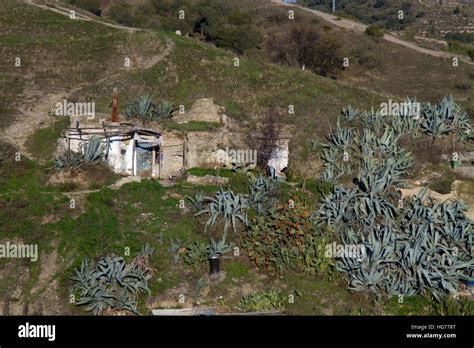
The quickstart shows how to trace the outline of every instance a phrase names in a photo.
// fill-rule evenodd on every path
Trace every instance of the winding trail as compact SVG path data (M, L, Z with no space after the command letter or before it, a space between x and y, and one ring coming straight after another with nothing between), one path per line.
M147 59L138 59L132 68L105 76L96 80L92 83L84 83L69 91L64 90L43 94L42 91L23 91L26 95L24 99L29 100L39 99L33 106L29 105L22 105L19 109L18 116L11 125L4 130L0 136L3 140L17 147L22 155L31 158L35 157L26 150L26 141L30 137L40 128L50 125L53 120L48 114L54 110L56 104L66 98L66 99L88 86L101 84L107 82L112 82L133 71L137 72L149 69L170 56L175 46L173 41L167 39L165 48L157 54ZM152 32L151 30L128 27L103 21L98 17L91 15L86 15L76 10L75 15L75 20L80 20L98 23L115 29L122 30L132 33L140 31ZM56 3L47 5L30 0L23 0L23 2L29 5L65 16L70 17L71 9L61 6Z
M271 3L280 6L296 8L313 14L338 27L360 33L364 33L368 25L344 18L336 17L332 14L297 5L284 3L279 0L271 0ZM470 61L469 58L461 55L457 55L449 52L439 51L421 47L414 43L403 40L392 34L386 33L383 37L384 40L406 47L417 52L441 58L446 58L451 59L457 57L461 61L467 64L474 65L474 62Z
M34 0L22 0L26 3L42 9L54 12L65 16L70 17L72 11L74 11L76 21L77 20L90 21L94 22L113 28L121 30L125 30L131 32L141 31L145 29L123 26L123 25L107 22L94 15L86 14L86 11L79 9L75 9L62 6L57 1L52 4L47 5L45 4L39 3Z

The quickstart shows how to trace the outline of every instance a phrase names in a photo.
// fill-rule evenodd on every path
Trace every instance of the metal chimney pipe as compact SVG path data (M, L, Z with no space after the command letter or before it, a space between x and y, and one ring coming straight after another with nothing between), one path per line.
M113 90L112 113L111 121L114 122L118 122L118 92L117 88L114 88Z

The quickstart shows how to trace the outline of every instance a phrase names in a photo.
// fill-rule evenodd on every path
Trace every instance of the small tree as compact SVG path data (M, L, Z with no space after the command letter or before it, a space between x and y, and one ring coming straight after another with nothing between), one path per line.
M266 42L266 49L271 58L277 63L292 66L304 67L320 75L328 75L336 73L340 69L342 69L342 57L339 52L340 44L336 39L320 33L318 29L311 25L298 25L288 30L270 35Z
M279 142L282 136L283 124L281 121L281 114L274 108L267 111L258 127L258 132L254 139L257 151L258 164L262 169L267 170L268 168L268 161L271 159L275 152L279 147Z

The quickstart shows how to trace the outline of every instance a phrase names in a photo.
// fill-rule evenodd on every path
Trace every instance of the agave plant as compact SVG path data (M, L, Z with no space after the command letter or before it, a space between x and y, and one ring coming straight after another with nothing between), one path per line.
M270 206L274 205L275 201L269 198L269 195L275 186L275 182L271 177L267 177L260 174L251 184L249 188L250 193L248 198L249 206L254 208L257 214L267 213Z
M177 238L176 240L172 239L170 241L170 245L168 249L173 258L174 263L177 264L181 258L179 250L184 246L185 241Z
M383 292L394 295L408 295L432 293L435 298L440 299L446 294L456 292L460 281L468 279L470 270L474 267L474 261L470 255L472 231L471 225L462 212L464 206L455 202L434 203L431 199L426 204L425 192L419 196L415 196L399 214L399 219L392 219L390 224L373 223L365 228L366 234L362 234L350 228L342 228L336 230L342 242L346 244L363 244L366 251L360 259L342 257L338 259L337 266L339 270L348 274L351 288L356 291L368 290L378 294Z
M156 112L156 107L152 100L152 98L148 95L142 95L137 99L126 103L126 114L128 118L137 118L145 120L151 120L155 118Z
M314 215L318 223L332 227L337 237L344 245L363 245L366 252L361 258L338 257L337 268L348 275L351 288L356 291L370 291L377 294L408 295L432 293L435 298L439 299L446 294L455 293L460 282L467 279L474 265L474 261L471 254L473 229L463 213L466 208L462 202L452 201L437 203L427 196L427 190L412 198L403 207L395 207L398 195L394 188L405 185L405 178L413 163L413 156L397 144L400 136L409 132L423 132L436 138L453 132L461 137L470 131L465 114L453 101L451 97L446 97L437 105L425 105L418 120L413 117L411 106L386 122L377 114L364 112L357 115L363 127L360 132L356 129L344 131L339 128L329 136L330 143L320 152L325 169L322 178L335 180L343 173L357 176L356 185L348 189L341 185L335 185L332 192L322 200L320 208ZM351 153L349 162L344 165L340 155L343 148Z
M156 110L158 117L164 119L173 117L172 116L172 114L174 107L172 103L168 101L164 100L160 102L157 107Z
M186 196L186 198L191 204L195 210L199 212L200 211L204 209L204 205L203 204L205 197L204 198L204 193L201 191L195 194L194 198L189 196Z
M189 265L194 265L203 262L207 260L207 247L204 243L195 242L187 246L187 250L184 257L184 261Z
M67 169L77 169L85 165L94 165L99 163L104 160L104 155L105 145L101 142L100 138L96 136L92 136L89 140L83 141L79 146L79 152L76 152L69 150L55 158L54 162L56 169L60 170Z
M236 173L246 174L249 175L251 174L251 170L255 169L255 165L253 163L237 162L227 162L229 163L225 163L224 167Z
M441 137L450 133L455 132L461 139L465 139L469 137L471 128L468 115L459 105L455 103L452 96L445 96L438 105L427 104L422 113L422 117L421 126L424 132L435 138Z
M128 118L137 118L146 121L150 121L169 118L172 117L173 110L174 108L172 103L168 101L164 100L157 105L153 102L152 98L148 95L143 95L134 100L130 101L126 103L126 114Z
M82 165L83 161L82 155L79 153L71 151L66 151L65 153L61 154L54 159L54 163L56 170L73 169L77 169Z
M83 142L80 146L82 157L84 162L88 164L93 164L102 161L105 149L105 145L101 142L100 138L96 136L92 136L88 141Z
M87 260L83 260L80 268L75 270L73 277L71 279L74 283L72 291L79 294L79 300L75 303L80 306L85 306L86 310L98 315L108 309L121 310L126 310L139 315L137 308L137 295L141 292L150 293L147 283L149 277L148 270L143 268L134 260L127 264L122 257L111 255L101 258L95 267L91 267Z
M226 243L225 239L224 238L216 242L214 239L211 239L209 244L206 249L207 255L208 257L216 255L222 255L231 251L232 250L232 246L231 245Z
M331 132L329 136L328 137L329 142L337 148L341 150L345 150L351 143L353 139L353 133L352 129L346 128L341 128L340 124L340 120L338 118L337 123L337 128Z
M343 109L342 112L343 117L347 120L349 121L353 121L354 120L359 116L359 112L358 109L354 109L350 104L348 107Z
M237 223L239 221L247 225L247 218L248 200L242 195L238 194L234 194L232 190L226 192L221 188L215 195L215 197L206 197L206 201L209 202L207 207L196 214L197 216L204 214L209 214L210 216L206 224L206 229L211 226L215 225L219 218L224 222L224 240L226 237L228 228L231 227L235 235L237 231Z

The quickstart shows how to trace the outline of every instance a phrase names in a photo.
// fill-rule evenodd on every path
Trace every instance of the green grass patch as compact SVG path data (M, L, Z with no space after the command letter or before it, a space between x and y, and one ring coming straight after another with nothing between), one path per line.
M26 142L26 146L29 152L36 158L43 161L52 159L52 157L56 149L57 141L60 137L62 130L68 127L70 123L69 117L62 117L57 120L50 126L45 128L38 129Z
M196 121L195 120L184 123L169 122L163 123L164 128L170 130L174 130L184 132L196 132L213 131L219 129L221 126L221 124L216 122Z
M225 267L225 271L227 272L227 276L231 278L247 278L250 276L251 270L248 264L241 262L242 261L232 260L234 261L225 262L225 265L222 267Z
M212 176L229 177L233 176L235 174L231 170L222 168L216 168L218 169L210 168L191 168L187 170L187 174L198 176L200 177L208 175Z

